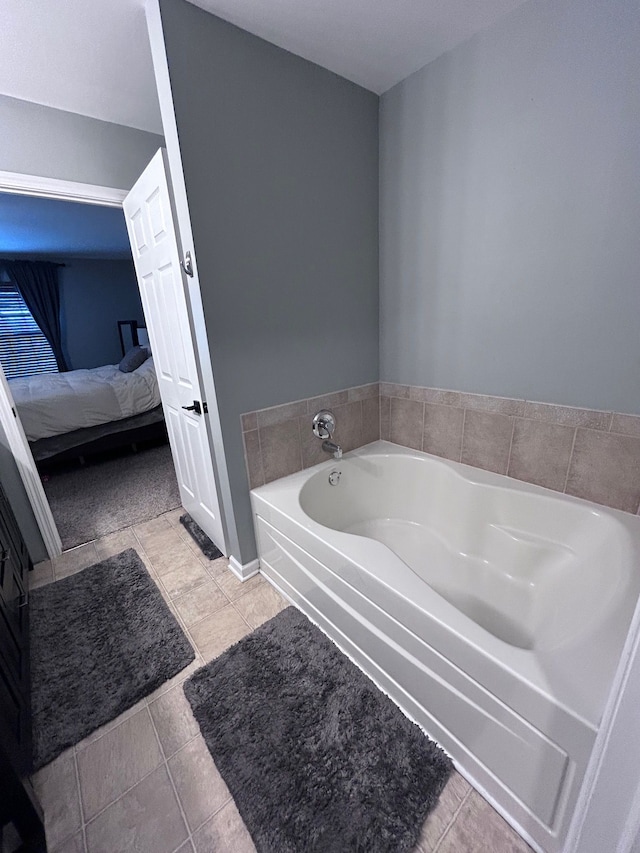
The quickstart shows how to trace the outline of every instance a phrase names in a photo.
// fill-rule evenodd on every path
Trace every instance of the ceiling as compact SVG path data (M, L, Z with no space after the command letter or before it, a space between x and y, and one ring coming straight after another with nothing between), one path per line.
M161 134L162 131L142 0L2 0L2 34L0 56L0 94L6 95ZM443 53L487 27L526 0L326 0L197 0L196 4L249 31L337 73L379 94Z
M13 258L20 256L59 257L65 256L95 258L131 258L131 254L124 216L121 208L76 203L23 195L16 195L0 192L0 257Z

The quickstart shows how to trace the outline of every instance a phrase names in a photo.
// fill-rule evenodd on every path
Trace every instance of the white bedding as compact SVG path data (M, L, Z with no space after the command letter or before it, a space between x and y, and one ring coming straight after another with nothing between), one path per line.
M135 371L123 374L115 364L91 369L76 370L58 374L43 374L25 378L11 380L9 384L27 439L32 441L80 429L123 419L149 410L159 405L161 401L153 361L150 357Z

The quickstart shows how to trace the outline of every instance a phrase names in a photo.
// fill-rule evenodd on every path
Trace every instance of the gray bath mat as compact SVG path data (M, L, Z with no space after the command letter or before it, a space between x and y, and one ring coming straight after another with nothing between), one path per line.
M449 758L348 660L327 637L296 609L291 606L194 674L183 688L217 767L228 786L259 853L343 853L350 850L371 853L400 853L414 849L426 817L435 805L453 767Z
M215 544L192 518L187 512L179 518L180 522L198 545L205 556L212 560L217 559L224 556Z
M77 743L97 728L113 719L188 665L196 657L191 646L135 550L129 549L71 576L32 591L30 595L30 623L34 769L40 768L68 747Z

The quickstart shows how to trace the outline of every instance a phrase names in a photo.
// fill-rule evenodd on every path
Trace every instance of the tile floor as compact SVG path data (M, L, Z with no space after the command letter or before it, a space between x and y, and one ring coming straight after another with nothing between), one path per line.
M181 683L193 671L287 606L285 601L259 576L241 584L229 570L225 559L207 561L179 522L180 509L74 549L53 561L39 564L32 574L32 588L67 576L128 547L135 547L197 652L194 663L160 689L65 753L35 775L34 784L43 807L50 853L249 853L256 850L228 791L210 756L183 693ZM521 853L531 850L459 774L454 773L431 816L425 823L416 853Z

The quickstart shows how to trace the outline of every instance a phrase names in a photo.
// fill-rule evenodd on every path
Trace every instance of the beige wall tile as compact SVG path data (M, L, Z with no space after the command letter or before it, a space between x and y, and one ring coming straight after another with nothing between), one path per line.
M454 406L424 403L424 414L423 451L455 461L460 461L462 446L464 415L464 410Z
M89 819L135 784L163 761L149 712L146 707L120 725L77 753L80 783L85 819Z
M296 402L287 403L258 411L256 412L257 420L257 427L260 429L282 423L296 418L307 412L306 400L294 401Z
M380 398L377 396L362 400L362 443L363 445L380 439Z
M194 830L230 800L231 794L216 767L203 738L199 736L192 740L171 758L168 763L170 772L176 787L177 794L184 810L190 830Z
M393 397L390 403L390 440L395 443L415 449L422 450L422 444L424 404L419 402L406 399L401 399Z
M465 413L462 454L461 459L463 463L506 475L513 428L513 419L507 415L467 409Z
M76 774L75 754L73 750L68 750L33 776L33 784L44 813L46 837L49 848L58 845L81 828L81 815L79 793Z
M256 488L264 484L264 472L259 437L258 429L243 433L244 448L245 456L245 462L248 474L249 488L251 489Z
M165 757L170 757L196 736L199 732L199 727L193 715L191 707L184 694L183 685L177 685L149 704L149 710L157 731Z
M342 447L344 453L356 448L362 445L362 404L359 400L333 407L333 412L336 419L336 430L332 439Z
M256 429L258 428L257 412L249 412L241 415L241 423L242 431L244 432Z
M578 428L570 465L566 489L566 493L633 513L637 512L640 499L640 438L635 437Z
M610 428L611 432L615 432L635 436L640 436L640 416L636 415L613 413L612 420Z
M442 389L427 388L414 386L410 387L410 398L422 402L426 402L443 405L460 407L460 394L459 392Z
M348 400L348 392L346 389L326 394L317 396L310 398L306 401L306 412L312 416L317 412L323 409L332 409L339 405L345 404Z
M388 382L380 382L380 394L385 396L409 399L410 395L411 386Z
M172 853L189 835L183 819L165 766L160 766L87 825L86 829L88 850L92 853L114 853L118 851L147 851L155 853Z
M384 440L390 440L390 433L391 435L390 426L391 422L390 417L390 406L391 398L387 396L380 396L380 438Z
M575 432L573 427L526 419L516 418L515 422L508 475L517 479L559 491L564 491Z
M362 400L376 398L379 396L379 383L375 382L370 384L355 387L347 389L348 397L349 402L358 400Z
M194 845L197 853L211 853L211 851L233 851L233 853L256 853L256 848L232 799L210 820L201 827L193 836Z
M508 398L472 393L461 393L459 405L468 409L498 413L508 415L522 415L526 401L520 399Z
M260 442L262 454L264 477L266 483L301 470L302 460L298 418L260 429Z
M527 418L570 426L602 430L608 430L611 423L612 416L610 412L598 411L530 401L526 401L521 415Z
M313 434L311 424L312 416L308 414L299 419L299 426L301 443L302 459L302 464L303 468L308 468L325 461L331 457L322 450L322 441Z

